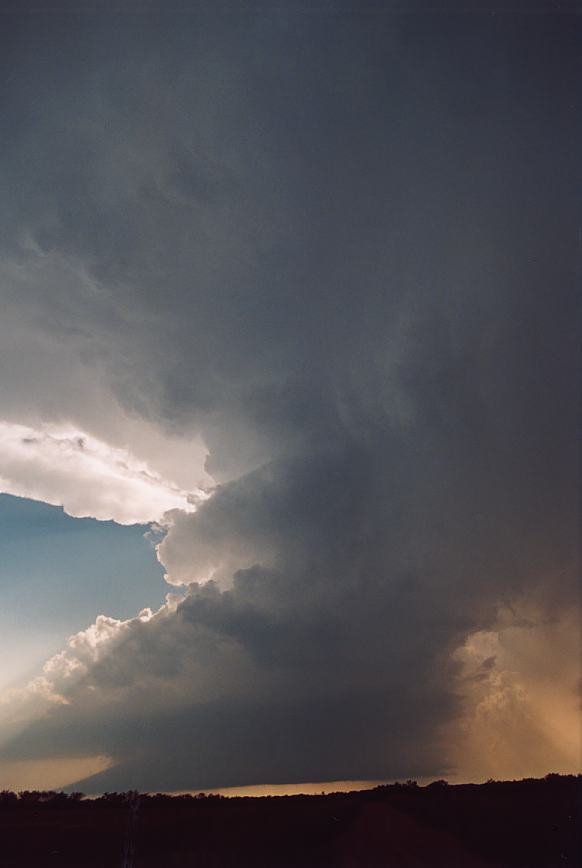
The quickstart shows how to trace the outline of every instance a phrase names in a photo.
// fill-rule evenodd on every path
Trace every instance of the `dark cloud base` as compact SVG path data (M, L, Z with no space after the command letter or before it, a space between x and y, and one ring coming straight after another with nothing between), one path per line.
M67 34L58 22L18 24L11 89L5 93L3 248L19 279L5 285L9 311L17 310L31 335L66 345L128 410L169 431L202 435L210 453L207 467L221 485L196 514L171 513L159 555L173 583L189 585L189 595L176 611L133 626L66 694L70 704L54 710L3 751L12 757L108 753L119 765L81 786L174 790L253 783L438 775L448 766L442 728L463 714L451 653L473 632L494 625L497 609L531 594L546 613L559 614L577 601L578 528L577 469L579 299L576 272L577 209L572 190L580 133L576 110L580 59L571 21L562 17L363 16L350 4L299 16L293 3L224 15L202 8L191 16L89 24L82 17ZM212 574L218 584L197 585Z

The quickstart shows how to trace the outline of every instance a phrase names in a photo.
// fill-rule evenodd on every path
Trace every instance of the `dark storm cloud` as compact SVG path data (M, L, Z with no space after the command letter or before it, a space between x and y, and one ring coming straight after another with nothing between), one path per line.
M195 515L173 513L159 554L173 583L202 581L215 569L223 589L193 585L177 611L139 624L68 693L70 700L9 747L10 755L109 753L122 764L101 778L102 787L180 788L276 781L440 773L446 763L437 732L457 711L449 655L470 632L493 624L496 608L545 583L549 600L572 600L576 563L576 347L579 323L574 275L576 214L571 192L575 153L575 42L568 20L557 18L363 15L344 6L301 15L284 3L277 8L110 21L81 19L66 34L60 22L42 20L20 31L7 110L5 256L19 272L15 303L97 368L126 406L170 430L201 431L210 452L208 469L223 486ZM58 280L64 267L86 276L85 283ZM548 575L561 571L561 587L548 586ZM38 280L38 265L46 263L46 284Z

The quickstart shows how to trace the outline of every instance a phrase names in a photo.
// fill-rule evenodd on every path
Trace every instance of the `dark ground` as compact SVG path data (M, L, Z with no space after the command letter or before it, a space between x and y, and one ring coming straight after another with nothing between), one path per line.
M412 782L381 787L369 791L315 796L245 798L147 796L135 794L107 794L92 801L56 793L0 793L0 867L5 868L188 868L331 868L434 868L511 868L548 868L582 865L581 831L582 777L550 775L546 779L454 786L439 782L421 788Z

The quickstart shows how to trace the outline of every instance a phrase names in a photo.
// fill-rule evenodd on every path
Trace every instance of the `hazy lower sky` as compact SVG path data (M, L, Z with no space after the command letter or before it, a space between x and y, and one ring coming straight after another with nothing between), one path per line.
M580 148L580 30L577 3L372 3L296 0L240 3L62 2L2 4L0 103L0 787L73 786L90 791L134 788L171 791L313 782L443 777L460 780L578 771L580 764L579 402L580 214L576 193Z

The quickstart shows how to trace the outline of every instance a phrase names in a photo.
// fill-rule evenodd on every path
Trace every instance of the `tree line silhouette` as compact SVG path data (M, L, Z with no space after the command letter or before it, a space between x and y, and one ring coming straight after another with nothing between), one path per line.
M441 779L421 788L415 781L385 785L364 791L315 795L232 797L204 793L178 795L110 791L92 799L78 792L40 791L0 792L0 868L42 868L46 865L61 868L110 868L128 863L134 868L188 868L193 865L217 868L373 868L396 866L459 868L549 868L582 864L581 833L582 775L548 775L544 778L452 785Z

